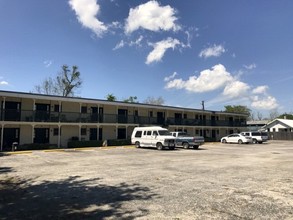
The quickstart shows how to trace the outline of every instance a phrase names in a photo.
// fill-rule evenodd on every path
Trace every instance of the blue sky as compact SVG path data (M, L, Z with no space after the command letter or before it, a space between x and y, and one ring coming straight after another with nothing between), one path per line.
M255 112L261 112L264 116L276 110L280 113L293 111L292 85L293 81L293 0L276 0L224 0L220 1L210 0L129 1L125 0L50 0L45 1L33 0L0 0L0 89L25 92L33 91L34 87L47 77L53 77L60 71L63 64L78 66L83 80L83 85L76 95L81 97L103 99L109 94L114 94L120 101L134 95L142 102L149 97L163 97L166 105L179 106L191 108L201 108L201 101L205 100L206 110L223 110L225 105L246 105Z

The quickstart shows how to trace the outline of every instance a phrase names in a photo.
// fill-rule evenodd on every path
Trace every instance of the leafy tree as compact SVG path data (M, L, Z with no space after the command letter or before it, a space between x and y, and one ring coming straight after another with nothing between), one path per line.
M123 100L123 102L132 103L138 103L137 98L137 96L131 96L127 99Z
M246 106L238 105L228 105L223 107L225 107L225 111L224 109L225 112L234 113L242 113L248 115L248 118L251 114L251 110Z
M282 114L277 118L282 119L286 119L284 118L288 119L293 120L293 114L283 113L285 114Z
M36 85L35 88L36 92L43 94L65 96L63 97L75 96L75 91L76 89L81 87L82 83L82 81L80 78L80 73L77 66L73 66L71 71L67 65L63 65L62 67L62 71L58 74L57 74L56 78L49 77L43 81L40 85Z
M115 97L112 93L110 95L109 93L106 97L107 100L110 101L117 101L116 95Z
M144 102L146 104L161 105L163 105L165 101L164 100L162 97L155 98L150 96L148 97L147 98Z

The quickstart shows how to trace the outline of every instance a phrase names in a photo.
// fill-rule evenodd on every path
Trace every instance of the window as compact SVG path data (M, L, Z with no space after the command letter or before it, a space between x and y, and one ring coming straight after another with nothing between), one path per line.
M53 136L58 136L59 134L59 129L58 128L54 128L53 131ZM61 129L60 131L60 136L61 134Z
M86 133L86 128L81 128L81 135L85 136L87 132Z
M151 135L151 131L147 131L147 135L150 136Z
M135 137L141 137L142 135L142 131L138 131L135 133Z
M86 106L82 106L81 109L81 113L87 113L87 107Z
M153 131L153 135L156 136L158 136L158 132L157 131Z
M150 117L153 117L153 111L150 111L149 114Z
M54 112L58 112L62 109L60 109L60 105L58 104L56 105L54 105Z

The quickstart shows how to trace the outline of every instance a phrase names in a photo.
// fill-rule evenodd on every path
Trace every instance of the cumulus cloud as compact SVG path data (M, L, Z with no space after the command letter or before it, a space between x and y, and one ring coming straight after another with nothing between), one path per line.
M165 6L160 6L158 2L153 0L146 3L130 9L128 18L126 20L125 28L125 33L129 34L141 28L152 31L161 31L159 30L167 31L171 30L175 31L180 29L180 26L175 23L177 19L176 15L176 10L169 5Z
M226 69L222 64L218 64L211 68L212 69L203 70L198 77L194 76L190 76L188 80L184 81L183 79L175 79L170 81L166 84L165 88L170 89L174 88L175 89L185 89L192 92L199 93L211 91L224 87L227 83L232 81L234 79L233 78L230 73L226 71Z
M266 94L267 90L268 90L268 86L264 85L266 86L259 86L252 90L252 94Z
M6 81L0 81L0 85L7 85L10 84Z
M156 62L160 61L163 57L167 49L171 48L174 50L176 46L181 44L179 40L171 38L167 38L166 40L163 40L153 44L149 44L154 48L148 55L145 63L148 64L153 63L151 62Z
M205 58L214 57L218 57L222 55L222 54L226 52L225 48L221 45L215 45L215 44L212 46L204 49L199 53L199 57Z
M278 106L277 100L273 97L269 95L268 95L261 97L257 96L253 96L251 105L253 108L260 109L269 110L276 109Z
M243 82L239 81L235 81L226 85L222 94L227 97L230 98L237 98L242 96L246 96L247 95L250 88L250 86Z
M97 4L96 0L81 0L83 1L77 0L69 0L69 4L71 7L75 12L78 20L83 26L92 30L96 35L96 36L101 37L103 33L104 33L108 30L107 26L102 22L100 21L95 17L99 14L100 10L100 6Z
M239 102L241 99L241 103L246 102L253 108L258 109L265 109L269 110L274 109L278 107L278 103L276 99L272 96L267 93L269 87L265 85L254 88L244 82L240 81L239 76L232 76L226 69L222 64L218 64L209 69L204 70L200 72L199 76L191 76L186 80L180 78L176 78L177 74L176 72L172 75L168 77L165 77L164 81L166 82L165 89L170 89L185 90L190 92L197 93L211 92L217 90L222 89L222 92L214 99L209 101L210 104L215 103L221 103L234 101Z

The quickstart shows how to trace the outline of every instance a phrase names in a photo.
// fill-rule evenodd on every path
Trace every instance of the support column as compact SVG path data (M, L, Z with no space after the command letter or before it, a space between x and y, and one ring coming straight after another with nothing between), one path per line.
M61 126L62 125L58 124L58 148L60 148L61 144Z
M4 124L2 124L1 127L1 151L3 151L3 142L4 128Z
M34 129L35 125L32 125L32 137L31 141L32 139L31 143L34 143L34 139L35 133Z
M5 109L6 97L3 97L3 101L2 110L2 119L4 122L5 118Z
M79 141L81 141L81 125L79 125Z

